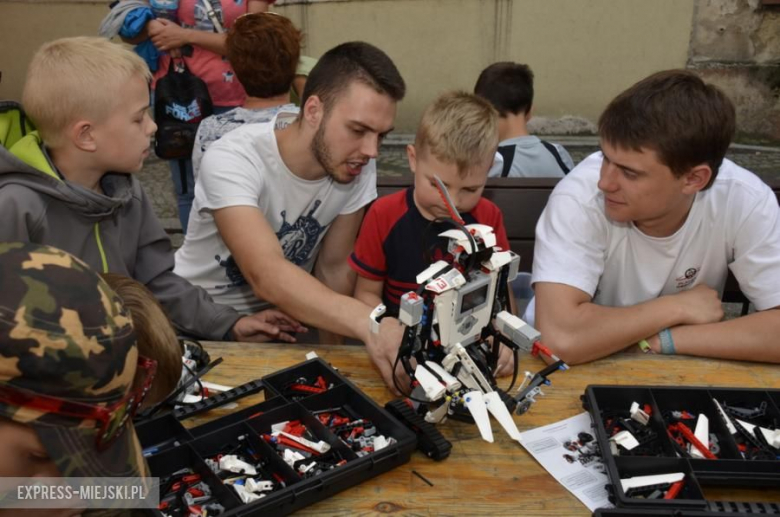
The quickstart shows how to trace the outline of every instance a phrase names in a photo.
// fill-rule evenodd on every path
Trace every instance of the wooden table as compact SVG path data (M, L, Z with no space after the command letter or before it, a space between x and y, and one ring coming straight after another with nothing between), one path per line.
M416 451L409 463L302 510L299 515L371 514L390 513L404 515L590 515L589 511L533 459L522 446L512 440L494 423L495 443L483 442L475 426L455 421L449 421L439 428L453 444L451 456L442 462L435 462ZM552 423L582 412L580 398L589 384L680 385L780 388L780 366L753 363L697 359L680 356L642 355L623 353L563 372L556 372L551 378L553 383L528 413L515 418L520 431ZM393 398L361 347L351 346L267 344L259 345L214 342L204 344L212 358L222 357L225 362L206 376L208 381L234 386L255 379L305 360L305 354L313 349L378 403L383 404ZM713 499L745 501L753 499L780 502L780 489L770 494L741 490L719 490L714 493L705 488L707 497ZM544 366L539 359L524 356L521 360L521 370L539 370ZM195 418L193 423L224 415L226 411L214 410L205 417ZM412 474L414 469L433 483L433 488ZM504 379L501 385L508 385L509 379Z

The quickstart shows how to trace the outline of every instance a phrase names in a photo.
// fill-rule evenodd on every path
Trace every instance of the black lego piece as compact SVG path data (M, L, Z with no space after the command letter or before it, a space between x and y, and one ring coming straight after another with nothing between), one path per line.
M198 402L177 408L174 412L174 416L179 420L191 417L201 413L215 408L235 401L241 398L258 392L263 388L263 384L262 380L254 380L236 387L228 391L214 395Z
M385 405L385 409L398 419L405 425L417 434L418 442L417 447L429 457L437 461L440 461L448 457L451 451L452 445L441 433L434 425L427 422L402 399L399 399L389 402Z

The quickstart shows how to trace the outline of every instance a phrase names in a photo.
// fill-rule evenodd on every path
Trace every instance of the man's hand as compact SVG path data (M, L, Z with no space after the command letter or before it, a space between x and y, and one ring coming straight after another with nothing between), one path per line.
M397 396L402 395L395 386L393 378L393 369L404 332L406 327L394 318L385 318L381 321L379 334L370 334L369 339L366 343L366 349L372 361L379 370L381 375L389 390ZM403 388L410 386L410 380L399 361L395 374L398 385Z
M309 330L293 318L276 309L269 309L249 316L245 316L237 320L232 330L236 341L266 342L273 340L293 343L297 340L289 332L303 333Z
M675 299L678 303L683 315L680 324L689 324L693 325L702 324L713 323L721 321L724 315L721 300L717 291L706 285L700 284L690 289L671 296Z
M191 43L188 38L190 29L183 28L174 22L166 19L157 19L150 22L147 26L148 33L155 47L160 51L170 51Z

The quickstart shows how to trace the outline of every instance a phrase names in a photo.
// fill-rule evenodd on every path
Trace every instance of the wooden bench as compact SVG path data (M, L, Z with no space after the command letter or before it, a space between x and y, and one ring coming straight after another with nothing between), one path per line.
M490 178L483 195L500 207L504 216L504 222L511 249L521 257L521 270L531 272L536 224L558 179L544 178ZM377 187L379 197L412 185L412 175L402 177L379 177ZM723 295L723 302L743 304L743 315L748 309L748 300L740 290L737 282L730 271ZM769 182L780 203L780 180Z

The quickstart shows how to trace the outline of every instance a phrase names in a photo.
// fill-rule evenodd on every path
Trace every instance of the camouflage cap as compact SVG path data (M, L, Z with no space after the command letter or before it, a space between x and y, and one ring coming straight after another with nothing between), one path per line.
M27 243L0 243L0 384L34 393L97 406L108 406L121 400L133 386L138 356L131 319L120 299L99 276L80 260L55 248ZM0 402L0 416L32 426L63 476L78 477L146 476L147 470L131 423L116 441L101 452L95 446L97 430L94 420L81 420L35 409L15 406Z

